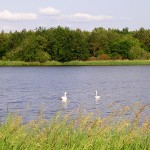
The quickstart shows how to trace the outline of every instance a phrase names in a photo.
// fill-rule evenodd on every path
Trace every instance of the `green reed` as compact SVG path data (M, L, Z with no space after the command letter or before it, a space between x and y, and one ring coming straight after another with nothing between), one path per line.
M81 149L90 150L137 150L146 150L150 149L150 118L145 118L140 124L140 117L142 113L146 106L141 106L136 109L126 106L119 111L115 111L108 116L103 118L99 115L95 116L95 114L91 113L85 114L82 112L77 112L76 116L72 117L72 113L64 115L64 117L62 113L57 113L50 121L44 119L44 112L41 111L41 115L35 120L32 120L27 123L22 123L23 117L18 115L14 116L9 116L5 122L0 126L0 149L3 150L39 150L83 150ZM126 116L126 112L131 112L131 108L135 117L130 118ZM119 117L119 119L115 118Z
M44 63L35 62L31 62L15 61L2 61L2 59L0 62L0 66L122 66L139 65L150 65L150 60L108 60L86 61L77 61L63 62L65 63L54 61L48 61Z

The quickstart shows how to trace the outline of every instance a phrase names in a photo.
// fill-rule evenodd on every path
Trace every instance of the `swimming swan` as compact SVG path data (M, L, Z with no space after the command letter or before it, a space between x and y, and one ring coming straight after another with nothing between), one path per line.
M65 91L64 96L61 97L62 102L67 102L67 95L66 97L67 91L66 93Z
M100 99L100 96L97 95L97 90L96 92L95 99L98 100Z

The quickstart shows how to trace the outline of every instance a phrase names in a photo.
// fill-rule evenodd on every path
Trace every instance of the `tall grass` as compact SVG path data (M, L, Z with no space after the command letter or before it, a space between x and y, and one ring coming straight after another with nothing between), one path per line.
M72 61L63 63L55 61L48 61L44 63L35 62L31 62L15 61L3 61L1 60L0 62L0 66L123 66L127 65L125 66L134 65L150 65L150 60L108 60L86 61Z
M131 119L130 119L124 115L126 111L130 111L130 107L125 107L119 112L112 113L109 117L102 118L99 116L96 117L91 113L85 115L84 113L77 113L77 115L72 118L71 113L63 116L61 113L57 113L56 116L49 121L44 119L43 112L41 112L41 115L36 119L22 125L22 116L10 116L5 123L1 124L0 129L0 149L3 150L12 150L10 149L17 150L15 149L24 150L77 150L123 150L150 150L150 118L145 119L139 126L140 117L141 113L145 107L144 105L134 112L135 116ZM116 119L116 115L120 115L120 120Z
M44 63L36 62L31 62L17 61L0 61L0 66L58 66L62 65L62 63L55 61L49 61Z
M64 63L64 65L73 66L123 66L128 65L126 66L131 65L150 65L150 60L100 60L98 61L73 61Z

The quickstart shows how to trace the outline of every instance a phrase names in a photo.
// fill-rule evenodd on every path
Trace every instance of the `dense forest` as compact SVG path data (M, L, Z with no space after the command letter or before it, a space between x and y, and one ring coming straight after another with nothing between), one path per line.
M83 31L79 29L73 30L66 27L61 27L59 26L55 28L51 28L47 29L40 27L34 30L25 31L25 30L6 33L3 31L1 31L0 36L0 60L19 60L29 62L35 61L44 62L54 60L62 62L65 62L73 60L105 60L114 59L112 60L121 59L130 59L128 60L137 59L150 59L150 31L143 28L135 31L129 31L128 27L121 30L117 29L112 29L96 28L91 31Z

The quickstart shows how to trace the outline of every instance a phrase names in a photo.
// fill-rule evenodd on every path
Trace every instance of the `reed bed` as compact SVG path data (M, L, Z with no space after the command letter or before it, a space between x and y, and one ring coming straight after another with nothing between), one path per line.
M101 60L97 61L73 61L64 63L64 65L68 65L69 67L69 65L74 66L124 66L139 65L150 65L150 60Z
M65 150L150 150L150 118L145 118L140 124L140 117L142 113L146 106L140 106L138 110L133 110L134 117L129 118L125 114L132 109L126 106L119 111L115 111L108 116L103 118L100 117L100 115L94 116L96 115L92 113L84 114L82 111L78 112L76 116L72 117L72 112L64 115L61 113L57 113L50 121L45 119L44 118L44 112L41 111L40 117L39 115L36 120L32 120L26 123L22 123L23 117L21 116L9 116L5 122L0 126L0 149L3 150Z
M4 61L0 60L0 66L123 66L140 65L150 65L150 60L107 60L91 61L73 61L61 63L62 62L52 61L48 61L44 63L35 62L31 62L15 61Z

